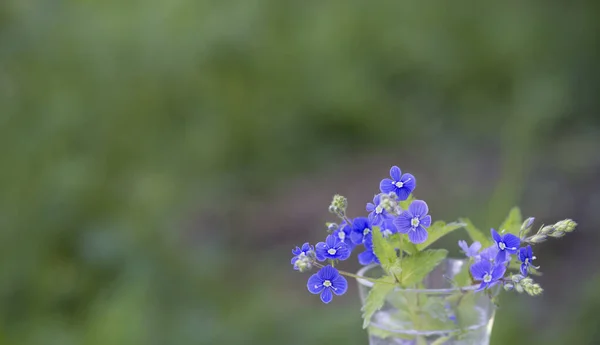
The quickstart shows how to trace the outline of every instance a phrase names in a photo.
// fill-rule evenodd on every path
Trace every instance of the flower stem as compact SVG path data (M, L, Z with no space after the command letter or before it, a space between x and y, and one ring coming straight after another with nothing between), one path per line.
M340 270L338 270L339 274L349 277L357 279L361 279L369 281L374 283L377 282L382 282L387 284L396 285L398 284L392 283L377 280L377 279L361 276L355 274ZM315 262L312 263L317 267L322 268L325 266L315 261Z

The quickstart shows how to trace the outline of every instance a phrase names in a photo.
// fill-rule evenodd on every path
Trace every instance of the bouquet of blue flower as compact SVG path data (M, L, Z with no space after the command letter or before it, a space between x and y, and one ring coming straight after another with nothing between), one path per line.
M350 218L346 213L348 201L343 196L335 195L329 209L340 221L325 224L329 234L324 241L312 246L308 243L294 249L291 262L295 270L305 272L317 267L317 272L309 277L306 287L310 293L320 295L321 302L330 303L335 295L342 295L347 291L348 283L346 277L357 278L363 303L363 327L368 328L371 344L488 344L498 295L502 289L535 296L541 294L544 289L530 277L539 273L532 247L551 238L559 238L574 230L577 224L569 218L543 227L530 236L535 218L523 220L519 209L514 207L498 230L491 229L490 236L479 230L466 218L454 222L432 221L427 203L414 197L416 178L408 173L402 174L400 168L392 166L389 178L382 179L379 186L380 191L366 207L367 217ZM450 259L446 249L430 249L431 245L443 236L460 228L465 228L471 240L471 244L461 240L457 243L466 256L462 259ZM353 251L358 252L357 259L363 267L356 275L337 269L339 262L349 259Z

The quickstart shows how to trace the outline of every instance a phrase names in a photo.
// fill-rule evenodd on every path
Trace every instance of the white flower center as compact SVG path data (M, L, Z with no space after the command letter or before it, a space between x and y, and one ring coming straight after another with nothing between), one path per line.
M375 213L377 214L381 214L383 211L383 207L380 205L375 208Z
M331 287L332 285L331 281L330 280L326 280L323 282L323 286L327 287Z
M395 186L398 188L402 188L403 186L403 182L399 181L397 181L396 183L395 181Z
M332 248L327 251L329 253L327 254L334 255L335 255L337 251L336 249Z
M364 228L363 235L366 235L370 233L372 231L368 228L366 228L365 230Z
M346 236L344 231L339 231L338 236L339 239L343 241L345 240L345 236Z
M492 279L492 277L489 273L485 275L483 279L483 280L485 283L489 283Z
M504 242L499 242L498 245L500 250L505 250L506 246Z
M415 227L419 226L420 222L419 218L416 217L411 219L411 226L417 228Z

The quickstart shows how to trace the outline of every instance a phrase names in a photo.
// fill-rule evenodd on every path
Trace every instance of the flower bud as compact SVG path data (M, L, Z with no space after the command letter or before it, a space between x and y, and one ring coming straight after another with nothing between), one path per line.
M556 231L553 232L548 235L551 237L558 238L562 237L566 234L565 232L556 230Z
M339 209L339 208L335 206L333 204L329 206L329 212L335 214L337 214Z
M337 223L333 223L327 222L329 223L326 223L327 228L329 232L333 232L337 230L339 227Z
M514 284L510 283L506 283L505 285L504 283L504 287L503 285L505 291L510 291L514 289Z
M546 241L547 237L546 235L540 234L539 233L525 240L528 242L534 244L542 243L542 242Z
M306 272L311 270L312 268L312 264L311 260L307 257L301 257L295 262L294 266L301 272Z
M527 219L523 222L523 223L520 230L520 238L523 238L528 235L532 228L535 218L531 217Z
M554 227L552 226L543 226L538 232L538 234L543 235L547 235L555 231Z
M554 224L554 228L558 231L564 232L565 233L574 231L574 230L577 225L577 223L570 219L565 219Z

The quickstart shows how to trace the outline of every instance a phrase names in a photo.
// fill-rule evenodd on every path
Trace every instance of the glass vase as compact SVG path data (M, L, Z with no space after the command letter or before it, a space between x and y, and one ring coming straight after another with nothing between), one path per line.
M387 294L383 307L372 316L368 329L369 345L488 345L494 320L495 306L484 292L476 292L477 285L460 289L453 287L451 282L458 274L467 274L467 260L446 259L427 276L421 284L415 288L396 288ZM383 269L378 265L370 265L362 268L357 274L362 277L377 278L382 277ZM372 281L357 279L361 298L363 305L373 285Z

